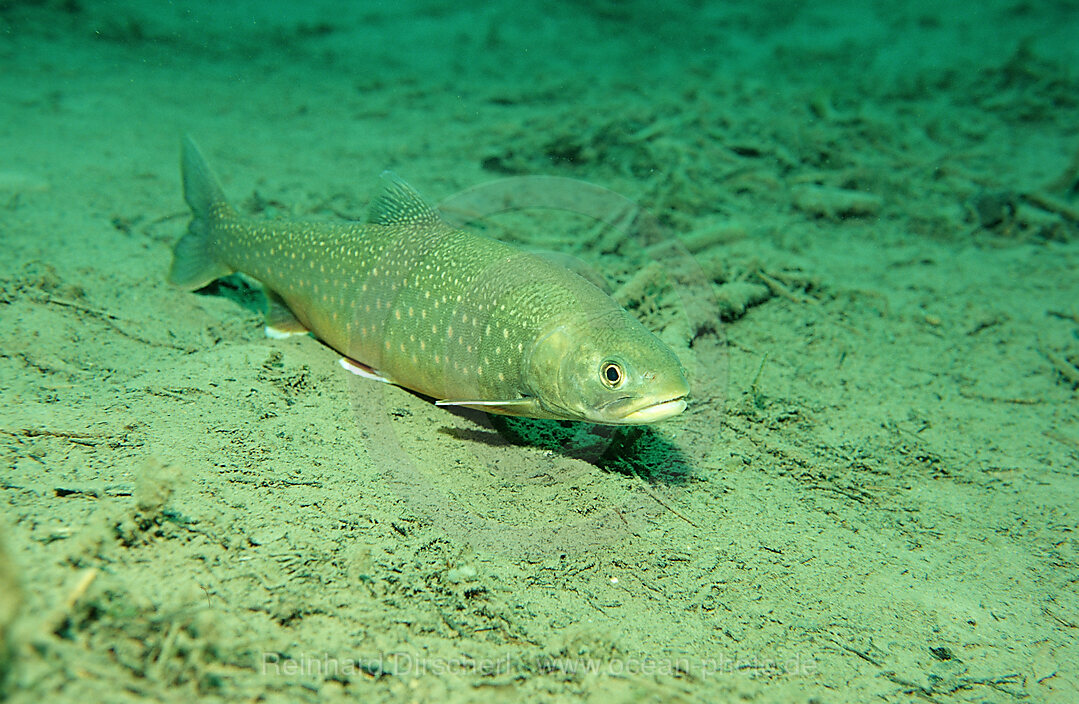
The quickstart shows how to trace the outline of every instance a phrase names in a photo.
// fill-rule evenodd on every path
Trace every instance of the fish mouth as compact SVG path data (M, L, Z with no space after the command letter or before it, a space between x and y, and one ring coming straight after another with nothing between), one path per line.
M663 400L638 407L618 415L614 415L619 406L624 407L634 405L642 400L629 397L624 397L609 403L598 409L603 417L593 419L593 422L622 425L647 424L658 422L679 414L687 408L686 392Z
M629 413L618 422L629 424L646 424L660 421L682 413L687 408L686 395L684 394L673 398L655 403Z

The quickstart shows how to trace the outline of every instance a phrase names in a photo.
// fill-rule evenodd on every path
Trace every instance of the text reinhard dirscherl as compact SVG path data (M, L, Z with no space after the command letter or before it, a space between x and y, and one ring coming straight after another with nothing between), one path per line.
M495 658L452 658L425 656L404 652L390 652L367 658L338 657L326 653L319 655L310 654L288 655L277 652L264 652L258 665L262 675L296 677L356 677L450 675L496 676L519 672L612 675L654 675L710 677L732 675L736 673L769 676L808 676L817 672L817 660L797 654L781 658L743 657L718 656L713 658L653 657L597 659L582 657L541 657L530 660L507 656Z

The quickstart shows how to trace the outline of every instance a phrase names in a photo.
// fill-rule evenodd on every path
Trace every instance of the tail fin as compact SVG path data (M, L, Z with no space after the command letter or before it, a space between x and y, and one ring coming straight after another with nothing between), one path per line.
M198 289L225 275L232 273L231 269L217 258L213 245L211 222L215 210L227 204L223 191L193 141L185 136L182 141L182 173L185 199L193 213L187 232L174 247L172 264L168 278L171 284L189 290Z

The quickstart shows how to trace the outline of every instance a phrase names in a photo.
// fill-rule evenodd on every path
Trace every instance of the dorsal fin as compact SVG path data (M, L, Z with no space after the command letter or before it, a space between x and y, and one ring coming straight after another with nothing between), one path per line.
M371 223L383 225L403 225L426 226L439 224L443 222L440 216L408 183L389 170L382 172L382 177L385 182L385 187L382 193L372 204L368 219Z

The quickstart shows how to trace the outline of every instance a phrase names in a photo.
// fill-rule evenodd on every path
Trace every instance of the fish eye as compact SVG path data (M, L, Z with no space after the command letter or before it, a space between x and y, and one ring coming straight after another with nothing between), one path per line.
M608 388L615 389L619 387L624 381L625 377L625 373L621 365L614 361L608 360L603 363L601 367L601 379Z

